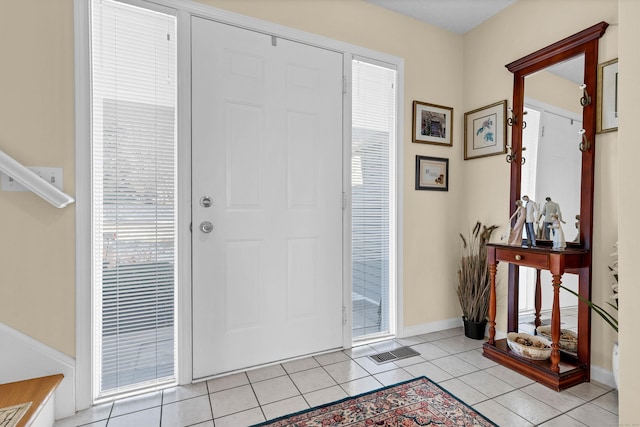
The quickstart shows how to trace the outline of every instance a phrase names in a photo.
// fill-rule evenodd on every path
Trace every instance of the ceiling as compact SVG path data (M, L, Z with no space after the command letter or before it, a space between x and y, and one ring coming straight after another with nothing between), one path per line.
M367 2L419 20L455 33L463 34L496 14L517 0L364 0Z
M441 28L459 34L463 34L495 15L518 0L364 0L364 1ZM584 57L578 57L551 67L548 71L579 84L583 81Z

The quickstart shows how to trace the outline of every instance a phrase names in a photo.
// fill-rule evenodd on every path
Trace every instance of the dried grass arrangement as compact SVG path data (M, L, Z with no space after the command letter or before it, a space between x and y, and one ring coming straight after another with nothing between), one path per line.
M482 322L486 319L488 312L490 289L490 281L487 257L486 246L490 239L492 232L499 227L495 225L488 227L483 225L478 221L470 234L466 238L461 232L460 235L463 245L458 278L457 295L463 314L464 319L473 322Z

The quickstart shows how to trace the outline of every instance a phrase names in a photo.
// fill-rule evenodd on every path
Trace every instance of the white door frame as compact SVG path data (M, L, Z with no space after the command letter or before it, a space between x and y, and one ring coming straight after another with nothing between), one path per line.
M403 279L402 275L403 255L403 152L404 104L404 59L384 53L209 6L188 0L119 0L138 5L159 5L177 10L178 40L178 88L190 88L190 16L197 16L340 52L345 55L344 68L347 92L344 97L344 141L351 141L351 100L350 93L351 59L356 56L387 64L397 70L398 82L397 93L396 212L397 218L395 234L396 258L396 336L403 337ZM90 25L88 0L74 0L75 105L76 207L76 410L91 407L91 335L92 303L89 288L91 281L90 260L91 246L90 199L90 131L90 58L89 45ZM191 190L191 145L184 141L191 141L190 118L191 99L189 89L178 92L178 285L178 383L186 384L192 383L191 348L191 237L189 231L192 216L189 204ZM344 348L351 347L351 278L350 171L351 146L344 143L344 172L343 188L347 197L344 226L344 299L347 317L344 335Z

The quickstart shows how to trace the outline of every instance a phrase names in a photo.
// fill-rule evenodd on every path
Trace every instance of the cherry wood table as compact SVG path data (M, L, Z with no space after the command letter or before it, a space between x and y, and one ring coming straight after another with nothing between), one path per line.
M484 356L516 371L538 382L558 391L590 380L590 308L584 303L578 303L578 348L574 354L560 349L559 342L561 333L560 286L564 273L576 274L579 278L578 293L590 300L591 251L580 249L568 249L557 251L547 247L530 248L497 244L487 244L487 250L490 274L489 339L483 346ZM507 324L508 332L518 332L518 291L517 274L519 266L535 268L537 272L536 295L536 326L540 325L540 306L542 287L540 280L540 270L549 270L552 276L553 299L551 321L552 350L550 359L542 361L531 360L520 356L510 350L505 339L496 339L495 321L496 315L496 271L499 262L510 263L509 286L507 300Z

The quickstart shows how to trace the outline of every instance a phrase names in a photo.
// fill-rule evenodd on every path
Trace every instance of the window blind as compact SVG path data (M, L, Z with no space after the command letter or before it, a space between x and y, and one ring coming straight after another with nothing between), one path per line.
M175 381L176 209L176 21L173 15L109 0L92 0L91 39L92 103L92 183L94 334L94 398L99 399Z
M395 202L396 104L396 70L355 59L352 64L352 280L353 339L359 339L392 333L392 296L394 292L394 243Z

